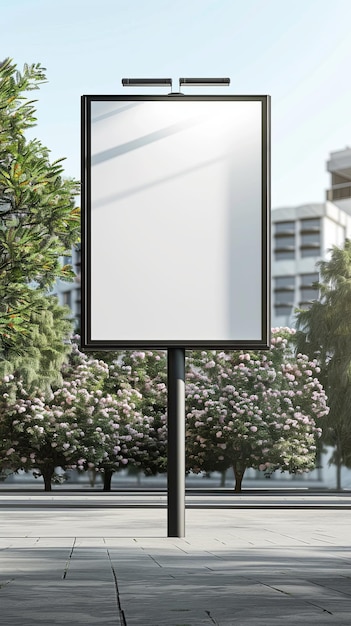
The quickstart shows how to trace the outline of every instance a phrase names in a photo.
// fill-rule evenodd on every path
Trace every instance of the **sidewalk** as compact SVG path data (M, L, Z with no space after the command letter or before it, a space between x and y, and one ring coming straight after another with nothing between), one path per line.
M1 493L0 552L0 626L99 626L280 626L301 624L334 626L351 624L351 578L350 513L348 509L330 509L242 508L192 508L186 512L186 535L184 539L166 537L167 513L166 508L137 508L102 506L70 506L68 501L59 503L55 509L43 501L41 506L25 498L15 506L1 501L8 497Z

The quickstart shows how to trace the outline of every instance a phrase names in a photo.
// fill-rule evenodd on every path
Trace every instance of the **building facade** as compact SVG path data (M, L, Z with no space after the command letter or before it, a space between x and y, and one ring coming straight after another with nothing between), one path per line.
M318 291L315 283L319 279L318 262L329 258L333 246L342 246L347 238L351 238L351 148L347 147L343 150L331 153L326 166L331 175L331 187L326 192L326 199L325 203L278 208L272 211L272 326L295 326L295 309L307 307L311 301L318 297Z
M345 211L351 214L351 147L346 147L345 149L338 151L332 152L328 161L327 162L327 171L329 171L331 175L331 187L326 193L326 199Z
M324 203L303 205L296 207L281 208L272 210L272 326L295 326L295 308L306 308L311 301L318 298L318 290L315 283L319 281L318 266L318 261L328 259L332 246L342 246L346 238L351 238L351 215L330 201Z

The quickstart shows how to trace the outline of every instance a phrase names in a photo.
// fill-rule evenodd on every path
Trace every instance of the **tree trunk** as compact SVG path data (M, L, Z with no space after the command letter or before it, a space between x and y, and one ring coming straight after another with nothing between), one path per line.
M341 465L342 465L339 458L337 459L336 468L336 486L337 490L341 490Z
M44 481L44 490L47 491L51 491L52 489L52 482L53 470L49 470L51 469L43 471L42 472L42 473Z
M223 487L224 489L226 482L226 476L227 470L223 470L222 472L221 470L221 478L220 487Z
M238 465L240 464L234 464L233 466L235 481L235 486L234 490L236 493L240 493L241 491L242 486L242 482L246 468L243 466Z
M339 436L337 437L336 446L336 482L336 486L337 490L341 490L341 469L342 465L341 458L341 444Z
M95 469L96 468L88 470L88 474L90 486L93 488L95 487L95 485L97 473Z
M103 491L111 491L111 483L113 472L114 471L110 469L106 469L104 470L103 479Z

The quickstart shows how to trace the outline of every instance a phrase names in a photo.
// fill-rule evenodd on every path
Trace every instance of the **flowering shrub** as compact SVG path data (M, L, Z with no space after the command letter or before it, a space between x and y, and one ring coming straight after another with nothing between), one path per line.
M249 466L261 470L267 475L278 469L292 473L302 473L315 468L316 442L322 433L315 420L328 413L327 398L318 378L319 369L316 362L301 354L294 356L291 339L295 331L287 328L273 329L271 350L263 352L209 352L193 353L189 363L190 370L186 396L187 410L187 468L195 472L224 469L233 466L236 482L236 490L240 491L244 472Z
M74 343L69 362L62 367L63 384L49 393L28 393L20 379L8 375L0 383L0 460L2 471L33 470L44 477L45 489L50 489L56 467L95 470L104 474L104 488L110 488L112 474L128 463L146 474L165 472L167 465L167 370L165 353L153 351L124 351L108 356L109 362L83 354ZM240 490L244 472L249 466L258 469L269 475L277 469L294 473L309 471L315 466L317 441L322 431L317 424L319 418L328 413L327 400L323 389L318 380L319 367L302 354L294 355L292 347L293 329L273 329L271 350L263 352L189 352L187 360L186 406L186 432L187 470L195 472L221 470L233 466L236 480L236 490Z
M89 358L80 352L74 344L70 362L62 368L64 381L62 386L46 395L38 390L35 395L29 395L23 386L22 382L12 376L5 377L1 384L0 413L1 417L0 426L1 438L0 459L2 470L34 469L38 475L43 475L46 490L49 490L56 467L84 469L93 468L101 471L107 468L114 471L128 462L128 444L130 437L128 430L134 417L134 399L139 395L127 385L114 396L101 390L109 371L105 362Z
M128 455L130 465L148 475L165 472L167 465L167 368L166 353L161 351L124 351L109 365L110 375L108 382L108 388L112 390L118 386L123 389L129 386L138 394L137 409L133 422L127 426L129 440Z

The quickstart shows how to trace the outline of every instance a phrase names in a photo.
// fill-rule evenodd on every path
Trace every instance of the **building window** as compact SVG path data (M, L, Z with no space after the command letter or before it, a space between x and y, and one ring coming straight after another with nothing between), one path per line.
M294 248L295 244L295 237L293 236L283 236L279 235L279 236L280 237L276 236L275 245L276 243L276 249L281 249Z
M318 290L316 290L312 288L305 288L301 290L302 301L307 303L317 299L318 297Z
M288 304L291 305L293 304L294 296L294 292L282 291L280 291L275 293L275 299L276 305L279 305L284 306Z
M274 292L275 314L277 316L287 316L291 314L294 305L295 291L295 276L279 276L274 278Z
M275 304L275 313L276 317L282 317L282 316L286 317L291 315L293 310L293 305L291 304L285 304L279 303L281 304Z
M275 260L294 259L295 257L295 221L290 221L288 222L279 222L275 223L274 246Z
M284 260L295 259L295 250L275 250L275 260L277 261Z
M340 200L351 197L351 182L349 177L340 175L332 172L332 189L327 191L327 199L331 201L336 200Z
M300 251L301 257L318 257L321 255L320 252L320 246L313 246L309 245L308 247L302 247L301 245Z
M294 291L295 285L295 277L296 276L293 275L289 276L279 276L274 278L274 282L275 290L285 290Z
M320 218L313 218L309 219L304 219L300 221L300 257L307 257L320 256L321 250L321 241L320 228L321 222Z
M72 265L72 256L65 256L67 255L63 256L63 263L64 267L66 265Z
M320 247L320 233L318 232L314 233L310 232L311 233L302 233L301 236L301 246L308 246L312 245L313 246Z
M283 222L276 222L275 225L275 234L285 234L283 235L290 234L295 234L295 222L293 221L287 221Z
M308 287L312 286L319 281L319 275L316 271L315 273L310 273L302 274L300 277L300 283L302 287L308 286L306 287Z
M320 218L313 218L311 219L302 219L301 222L301 233L312 232L320 232Z
M72 299L72 293L69 289L69 291L66 291L62 292L62 297L63 305L65 305L71 307Z
M308 308L313 300L318 299L319 295L319 290L315 283L318 283L319 277L318 273L310 273L308 274L302 274L300 277L300 301L299 306L302 308Z

